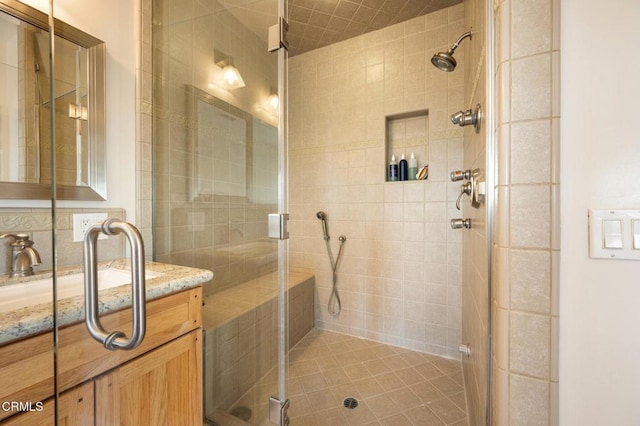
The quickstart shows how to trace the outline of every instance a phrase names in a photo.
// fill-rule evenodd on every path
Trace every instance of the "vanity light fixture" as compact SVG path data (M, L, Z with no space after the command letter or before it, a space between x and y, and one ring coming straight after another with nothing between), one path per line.
M215 73L214 81L209 84L210 88L213 85L230 91L240 88L245 87L245 83L241 75L239 70L235 67L232 56L225 55L217 52L218 57L222 56L224 58L217 61L215 64L218 69Z
M271 88L271 92L263 106L263 109L270 114L277 117L279 112L279 98L276 89Z
M275 112L277 112L279 105L279 99L277 94L276 93L272 93L269 97L267 103L268 108Z
M229 90L233 90L238 88L245 87L244 81L239 71L233 64L228 64L222 67L222 81L225 87Z

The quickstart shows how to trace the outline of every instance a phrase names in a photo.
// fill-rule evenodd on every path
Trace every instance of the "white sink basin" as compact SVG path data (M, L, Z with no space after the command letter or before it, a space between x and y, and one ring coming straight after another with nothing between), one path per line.
M52 277L4 286L0 286L0 313L7 312L30 306L52 302ZM79 296L84 296L84 273L79 273L65 275L59 275L57 281L57 296L58 300ZM107 289L131 283L131 271L111 268L98 270L98 286L100 290ZM161 274L147 271L144 278L149 279Z

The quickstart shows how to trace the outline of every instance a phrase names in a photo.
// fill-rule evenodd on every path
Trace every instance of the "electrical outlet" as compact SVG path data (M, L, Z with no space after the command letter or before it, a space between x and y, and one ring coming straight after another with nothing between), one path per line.
M73 214L73 242L80 242L84 240L84 236L87 230L92 226L96 224L104 222L108 217L107 213L87 213L83 214ZM108 239L107 235L100 233L98 239Z

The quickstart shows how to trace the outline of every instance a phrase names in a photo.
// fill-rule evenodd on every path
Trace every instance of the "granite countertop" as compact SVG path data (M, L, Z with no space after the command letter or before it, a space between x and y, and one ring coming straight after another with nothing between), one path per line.
M146 297L147 301L197 286L211 279L213 275L212 271L175 265L152 262L145 262L145 273L154 276L146 278ZM0 313L0 345L19 339L51 330L53 324L52 303L48 302ZM123 285L99 291L99 310L101 314L117 310L131 305L131 289L130 284ZM79 295L58 300L58 325L68 325L84 320L84 289ZM28 291L28 281L47 279L52 277L51 271L24 278L0 278L0 286L22 283ZM111 268L130 271L130 264L129 259L121 259L112 261L102 262L98 264L99 269ZM58 270L58 277L74 274L82 273L82 267L70 267Z

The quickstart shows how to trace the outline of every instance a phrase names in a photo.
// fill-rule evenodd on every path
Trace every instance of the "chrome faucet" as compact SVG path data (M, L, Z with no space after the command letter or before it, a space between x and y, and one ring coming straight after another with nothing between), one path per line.
M12 248L10 277L22 277L34 275L33 266L40 265L41 263L40 255L33 246L34 242L30 240L28 234L0 234L0 239L10 237L15 240L9 244Z

